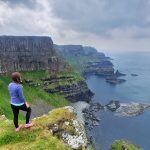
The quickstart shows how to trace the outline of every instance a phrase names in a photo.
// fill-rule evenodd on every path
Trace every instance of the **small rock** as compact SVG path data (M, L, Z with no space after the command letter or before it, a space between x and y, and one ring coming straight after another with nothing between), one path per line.
M66 125L67 127L70 123L67 121L63 123Z
M120 106L120 105L119 101L111 101L106 105L107 109L108 109L113 112L117 110Z

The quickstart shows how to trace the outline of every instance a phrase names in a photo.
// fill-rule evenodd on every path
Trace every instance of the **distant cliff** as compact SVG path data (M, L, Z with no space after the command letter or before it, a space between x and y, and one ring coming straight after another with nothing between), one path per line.
M0 73L10 72L14 71L37 70L42 70L50 68L52 69L56 69L58 60L56 53L53 47L53 42L51 38L50 37L30 36L0 36Z
M57 52L62 52L63 57L64 56L68 55L66 56L81 55L92 56L96 54L98 54L98 57L101 58L105 58L105 57L104 53L98 52L97 51L95 48L87 46L77 45L54 45L54 47L59 51Z
M74 66L75 69L79 71L83 74L86 75L90 74L94 74L107 77L108 76L110 76L114 74L114 70L113 65L110 60L110 58L106 57L104 53L100 52L98 52L95 48L91 47L84 46L80 45L55 45L55 48L57 52L73 66Z

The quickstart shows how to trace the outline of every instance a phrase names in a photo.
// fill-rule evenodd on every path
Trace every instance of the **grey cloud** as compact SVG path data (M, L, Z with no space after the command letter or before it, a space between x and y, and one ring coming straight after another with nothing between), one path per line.
M141 27L145 28L150 26L149 22L146 21L146 19L150 13L149 5L150 7L150 5L148 0L99 0L77 0L73 1L67 0L53 0L52 5L53 13L58 17L64 21L65 25L77 31L84 32L88 32L96 34L101 34L108 35L110 30L112 30L116 28L120 28L124 29L132 26Z
M90 45L94 46L98 48L109 49L140 49L150 47L149 41L150 37L150 0L73 0L75 1L69 0L0 0L0 34L11 35L51 35L55 43L68 44L79 44Z
M7 2L11 5L8 6L13 7L17 5L23 5L29 7L29 8L33 8L34 6L35 0L2 0L0 1Z
M148 16L150 19L150 11L149 6L150 8L150 4L149 0L74 0L76 1L68 0L44 0L39 2L43 3L46 1L47 5L49 5L49 9L52 9L53 16L58 19L61 20L60 24L56 25L61 30L65 30L70 29L80 33L86 33L97 34L95 35L110 37L111 35L111 31L117 29L122 30L126 30L126 28L134 27L147 29L150 25L150 21L147 21ZM10 7L24 5L28 8L33 10L38 8L36 7L40 5L37 5L37 0L1 0L4 2L8 2ZM144 33L138 33L138 30L136 34L135 32L134 38L139 38L140 34L142 38L144 34ZM44 7L38 10L42 12L43 12ZM48 15L45 17L49 18L46 20L50 20ZM145 36L147 37L147 33Z

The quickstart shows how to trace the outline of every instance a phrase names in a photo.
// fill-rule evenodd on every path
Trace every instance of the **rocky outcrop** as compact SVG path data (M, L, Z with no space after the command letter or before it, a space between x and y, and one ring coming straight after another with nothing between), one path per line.
M93 129L95 126L98 126L101 119L97 116L96 117L96 112L97 112L104 109L104 108L101 104L97 103L90 103L90 106L82 110L83 115L85 119L85 127L89 130Z
M63 95L66 99L70 100L72 102L83 101L90 102L93 95L93 94L89 89L85 81L83 80L81 80L77 81L75 76L71 75L65 76L55 76L47 78L44 78L38 81L39 82L27 79L24 80L24 83L30 86L36 87L38 86L42 87L45 91L51 94L53 94L55 93Z
M0 115L0 121L8 121L8 120L5 115Z
M145 112L144 111L148 108L150 108L150 104L140 103L130 102L132 103L120 103L120 107L116 110L116 115L127 116L131 117L132 116L136 116L141 114Z
M111 101L106 105L107 109L111 110L113 112L117 110L120 106L120 105L119 101Z
M117 76L118 77L122 76L126 76L126 74L122 73L118 70L115 72L116 77Z
M106 77L110 76L114 74L114 70L113 65L109 60L103 60L105 59L97 61L96 62L92 61L88 62L88 66L87 64L86 69L84 72L84 75L94 74L100 76Z
M120 84L126 82L126 80L125 79L121 79L117 77L126 76L126 74L119 72L119 70L116 71L116 72L107 77L106 78L106 82L113 84Z
M50 37L30 36L0 36L0 73L3 73L15 71L35 70L44 70L46 69L57 70L59 66L59 60L53 47L53 42L51 38Z
M125 116L130 117L139 115L143 113L144 113L144 111L148 108L150 108L150 104L144 103L131 102L129 103L121 103L118 101L111 101L110 103L106 105L107 109L108 109L113 112L115 112L116 115L121 116Z
M91 47L83 47L84 51L84 53L91 59L89 59L85 68L85 70L83 74L85 75L94 74L100 76L106 77L114 74L114 70L112 62L111 62L109 57L106 57L104 53L98 52L95 48Z
M82 82L79 82L75 84L61 86L55 87L57 88L51 89L45 88L45 91L49 93L58 93L63 95L69 100L72 102L81 101L85 101L89 102L90 101L92 96L93 96L93 93L88 89L87 85L84 81L80 81Z
M79 150L83 148L86 149L87 149L88 141L84 127L84 125L77 119L76 114L76 113L73 107L69 106L68 106L50 111L48 115L40 116L42 117L36 118L35 117L34 122L36 122L45 118L48 120L49 120L48 118L53 117L56 115L57 115L55 119L53 118L56 121L50 121L52 122L47 121L46 125L49 131L55 136L62 140L73 149L75 150ZM59 113L59 117L58 115Z
M90 102L88 106L82 110L83 116L85 120L85 125L88 130L90 130L94 128L94 127L99 125L101 119L97 116L97 112L107 110L111 111L117 116L123 116L130 117L139 115L143 113L148 108L150 108L150 104L142 103L137 103L133 102L129 103L122 103L118 101L113 100L108 103L108 104L104 106L99 103L94 103Z
M120 84L126 82L126 80L125 79L121 79L116 76L117 75L113 75L111 76L106 78L106 82L110 83L111 84Z
M131 76L134 76L135 77L139 75L135 74L131 74Z

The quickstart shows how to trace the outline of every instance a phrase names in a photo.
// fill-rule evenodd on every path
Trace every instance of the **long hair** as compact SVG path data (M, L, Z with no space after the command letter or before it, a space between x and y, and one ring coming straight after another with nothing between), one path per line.
M12 79L15 83L19 83L19 85L22 81L21 80L21 74L19 72L16 72L12 73Z

